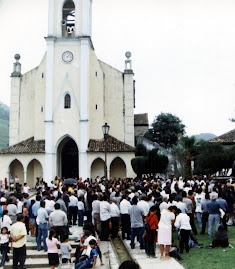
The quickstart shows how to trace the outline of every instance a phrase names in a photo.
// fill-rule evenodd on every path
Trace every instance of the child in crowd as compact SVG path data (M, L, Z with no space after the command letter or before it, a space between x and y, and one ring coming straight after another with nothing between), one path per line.
M99 256L100 251L97 245L97 244L96 240L92 239L93 240L90 240L89 244L91 248L91 251L88 259L79 263L78 262L75 266L75 269L79 269L92 268L94 269L96 265L98 255Z
M85 209L84 204L82 200L82 197L79 197L78 200L78 204L77 202L78 208L78 226L83 226L84 213Z
M62 257L61 255L62 263L66 263L71 262L71 256L70 252L72 251L71 245L69 243L69 239L68 235L64 235L62 244L60 245L61 251Z
M35 200L33 199L32 198L31 203L29 207L29 227L31 235L33 238L35 235L35 228L36 226L35 217L32 211L33 204L35 204Z
M51 269L54 269L59 263L58 247L60 246L59 243L59 241L55 238L56 234L57 233L53 230L50 230L49 236L50 237L46 238L46 242L48 250L48 256L49 264L51 267Z
M2 261L1 259L0 267L4 266L6 261L7 263L9 260L8 254L9 250L9 238L10 238L7 227L3 227L1 230L0 239L0 248L2 256Z
M29 203L25 202L23 204L23 210L24 220L27 232L28 236L29 234L29 215L28 208L28 204Z

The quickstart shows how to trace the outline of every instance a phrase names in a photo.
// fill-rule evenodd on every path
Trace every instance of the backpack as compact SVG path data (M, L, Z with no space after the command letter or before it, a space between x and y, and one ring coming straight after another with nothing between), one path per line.
M146 217L145 224L145 230L148 231L149 231L151 227L150 226L148 223L147 219ZM149 218L150 221L151 219L153 216L153 215Z

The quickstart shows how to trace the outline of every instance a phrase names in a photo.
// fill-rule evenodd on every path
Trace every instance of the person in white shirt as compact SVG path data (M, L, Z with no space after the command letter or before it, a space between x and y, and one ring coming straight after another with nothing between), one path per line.
M55 212L55 208L54 205L55 207L55 202L56 200L54 196L53 197L52 195L51 200L46 199L44 200L45 202L45 208L49 216L54 210Z
M176 205L178 209L180 209L182 213L187 213L187 206L184 202L183 204L182 199L184 198L180 197L178 199L177 205Z
M30 187L26 184L28 183L24 183L23 192L23 193L27 193L27 195L30 189Z
M18 214L22 214L23 210L23 203L24 197L22 196L20 196L18 201L17 204Z
M11 227L12 221L8 215L8 210L4 210L3 213L3 215L0 221L1 221L0 224L0 228L3 229L1 228L6 227L8 230L9 233L11 231Z
M166 197L162 200L164 201L160 204L159 208L160 212L164 209L168 209L169 205L168 204L168 200Z
M78 199L78 226L83 226L84 214L85 209L83 201L82 202L83 197L81 195Z
M73 194L72 192L69 198L69 216L68 221L69 219L69 225L72 225L72 218L73 220L73 225L76 225L78 210L78 201L77 197L74 196L74 192Z
M100 237L101 241L109 241L109 224L111 217L110 213L111 211L110 205L107 201L108 199L106 195L104 195L100 204L100 212L101 228Z
M177 210L178 215L176 218L174 226L180 230L180 253L183 254L183 253L184 245L186 250L187 254L189 251L189 245L188 245L191 228L190 221L190 217L185 213L181 213L180 209Z
M202 210L201 206L205 199L205 197L202 193L202 190L200 189L198 189L194 199L196 204L196 209L195 211L197 215L197 219L199 227L202 228L202 217L201 219L202 214Z
M116 238L119 230L120 215L120 211L117 205L117 199L115 198L113 198L110 205L111 210L110 214L111 216L112 228L111 232L112 236L112 239Z
M179 189L183 189L184 185L184 182L182 177L179 177L178 187Z
M125 239L130 240L131 223L130 220L129 209L131 206L130 201L129 203L128 197L125 193L122 197L123 200L120 203L121 223L122 221L122 237L123 241ZM127 237L126 236L127 234Z
M142 195L141 199L142 200L138 201L137 206L139 206L144 212L144 216L146 217L149 212L149 204L145 201L147 200L147 196L146 195Z
M93 215L95 229L98 235L100 234L101 229L100 212L100 198L96 193L93 197L94 199L92 203L92 217Z

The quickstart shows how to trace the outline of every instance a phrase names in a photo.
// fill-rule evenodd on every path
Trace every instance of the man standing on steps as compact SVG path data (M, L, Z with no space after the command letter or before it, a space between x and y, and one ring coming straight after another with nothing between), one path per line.
M135 247L135 242L134 244L135 238L135 236L137 236L140 244L140 249L144 249L144 242L143 238L144 230L144 222L143 224L144 213L143 209L138 206L137 205L138 200L136 196L134 198L133 196L132 203L133 205L129 208L129 212L131 221L131 248L134 249Z
M49 217L49 221L50 225L55 231L57 235L58 241L59 239L62 243L63 241L63 237L66 233L66 227L68 222L66 213L60 209L60 205L61 204L57 203L55 205L55 211L52 212Z
M13 269L17 269L18 267L18 262L20 265L20 269L24 269L25 268L26 252L26 245L27 233L26 228L24 222L24 218L23 214L19 214L17 217L17 222L11 226L11 234L13 245Z
M123 241L125 239L130 240L130 233L131 229L130 216L129 211L128 211L131 206L131 205L129 201L128 196L124 194L122 197L122 201L120 203L121 223L122 221L122 237ZM126 236L127 234L127 238Z
M47 250L46 239L48 235L48 221L49 219L48 214L45 208L45 202L43 201L41 201L40 204L41 207L39 208L38 213L38 228L37 245L37 250L40 251L41 249L41 238L43 235L43 242L44 252L48 251Z

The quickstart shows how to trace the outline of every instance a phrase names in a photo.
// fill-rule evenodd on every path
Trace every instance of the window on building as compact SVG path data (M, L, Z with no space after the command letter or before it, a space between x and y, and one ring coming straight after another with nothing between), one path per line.
M98 109L98 105L96 103L95 109L97 110Z
M72 37L74 36L75 28L75 6L73 1L71 0L67 0L64 4L63 9L62 20L61 25L62 23L62 36L65 37Z
M64 98L64 108L67 109L71 108L71 98L69 94L66 94Z
M44 110L44 107L42 105L41 107L41 112L45 111Z

